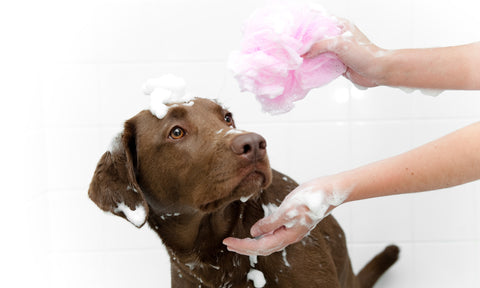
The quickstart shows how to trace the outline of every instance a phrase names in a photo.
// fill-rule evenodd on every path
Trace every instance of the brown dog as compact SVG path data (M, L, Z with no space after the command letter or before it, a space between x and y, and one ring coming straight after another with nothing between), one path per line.
M257 134L236 130L232 115L214 101L197 98L188 105L171 105L165 117L160 120L149 111L143 111L125 123L124 131L114 142L114 148L103 155L98 164L89 189L89 196L101 209L123 217L139 227L147 221L163 241L170 255L172 288L195 287L372 287L379 277L397 260L399 249L395 246L390 246L368 263L356 277L352 270L343 231L332 216L327 217L303 240L269 256L249 257L227 251L221 240L231 236L242 238L248 237L251 226L264 215L269 208L280 204L283 198L298 185L293 180L270 168L267 156L265 139Z

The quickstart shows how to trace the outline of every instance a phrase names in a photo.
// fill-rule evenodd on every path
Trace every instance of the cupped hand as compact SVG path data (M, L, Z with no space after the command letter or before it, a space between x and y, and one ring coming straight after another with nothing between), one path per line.
M347 197L349 193L340 193L329 188L324 179L320 178L301 185L291 192L284 200L276 211L255 223L252 227L250 232L253 238L240 239L232 237L226 238L223 242L227 247L228 250L245 255L260 255L265 256L282 250L289 245L300 241L336 206L340 205Z
M313 228L315 224L308 214L308 208L305 206L291 207L288 209L280 208L271 215L258 221L251 229L251 234L253 238L240 239L231 237L225 239L223 242L227 247L228 250L245 255L259 255L266 256L278 251L282 250L287 246L301 240Z

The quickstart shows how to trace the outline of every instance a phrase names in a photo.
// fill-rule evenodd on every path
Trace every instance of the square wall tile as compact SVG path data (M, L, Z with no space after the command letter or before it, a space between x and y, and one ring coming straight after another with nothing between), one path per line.
M352 153L352 162L354 167L374 162L400 154L411 149L412 127L409 120L403 121L374 121L364 122L356 121L351 124L351 138L350 142Z
M480 112L478 108L480 105L480 91L445 91L435 97L423 95L418 90L412 94L415 96L413 104L413 116L417 118L473 118L478 119L480 116Z
M476 122L478 120L472 119L457 119L454 118L450 119L445 119L431 120L427 119L419 120L414 120L412 124L413 136L413 146L416 147L423 145L436 140L449 134L457 130Z
M295 108L285 116L289 116L286 121L295 122L305 122L338 121L344 121L349 118L349 111L351 98L350 91L352 84L342 76L324 86L311 90L303 100L295 102Z
M399 259L380 277L380 279L376 282L375 287L421 287L415 285L415 281L413 277L413 250L411 244L399 243L395 243L400 249ZM384 250L390 243L360 244L353 244L349 243L348 246L350 256L354 272L357 273L376 255Z
M478 29L476 29L480 24L480 20L476 12L480 9L480 5L477 1L461 0L452 5L452 1L444 0L437 1L433 0L424 0L420 1L413 1L413 24L415 28L413 31L415 47L429 47L458 45L478 41Z
M398 195L381 198L374 198L361 201L351 202L352 216L352 235L351 239L352 243L375 243L379 241L383 242L392 243L410 241L413 239L412 230L413 215L412 200L408 195Z
M475 278L479 271L475 263L478 255L473 252L478 252L477 245L471 242L452 242L450 243L415 243L413 247L414 251L413 274L415 281L415 287L436 287L440 288L455 287L463 287L472 288L476 287Z
M410 119L412 115L412 111L413 95L405 92L398 88L386 87L380 86L382 87L369 88L365 90L362 90L356 87L351 87L351 108L350 117L354 120L369 120L373 119L378 120L389 120Z
M297 123L299 124L284 125L284 133L288 138L288 150L286 150L290 159L290 165L291 175L301 183L322 176L328 175L339 172L347 168L350 160L349 140L349 125L345 122L322 122L324 123L305 124Z
M412 41L412 21L413 17L412 4L413 1L397 1L393 2L389 1L375 0L360 1L348 0L348 19L356 24L369 39L378 46L389 49L396 49L410 46ZM376 16L372 18L372 12Z
M474 194L478 194L479 191L473 191L470 187L471 183L457 187L410 195L413 199L413 232L415 241L471 241L475 239L476 211L475 213L476 206L474 202Z

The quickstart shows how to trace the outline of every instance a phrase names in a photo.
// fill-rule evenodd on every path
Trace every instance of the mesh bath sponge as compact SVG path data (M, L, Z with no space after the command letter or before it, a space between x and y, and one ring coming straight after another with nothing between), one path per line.
M326 84L344 73L347 69L340 60L332 53L325 53L311 59L305 59L300 56L307 52L316 41L341 34L341 29L336 18L327 14L321 7L309 5L282 2L281 4L271 4L256 10L246 22L244 27L240 50L231 52L228 65L237 80L242 91L248 91L254 93L262 106L263 110L272 114L284 113L290 111L294 106L293 102L303 99L310 90Z

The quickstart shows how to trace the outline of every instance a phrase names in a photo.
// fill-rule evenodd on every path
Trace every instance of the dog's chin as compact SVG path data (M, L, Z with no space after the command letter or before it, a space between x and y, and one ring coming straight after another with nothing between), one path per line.
M200 205L199 208L202 211L206 213L211 213L222 208L227 205L233 202L238 201L245 202L252 198L258 197L260 194L263 188L265 188L270 182L268 175L258 171L253 171L241 179L232 191L225 197Z

